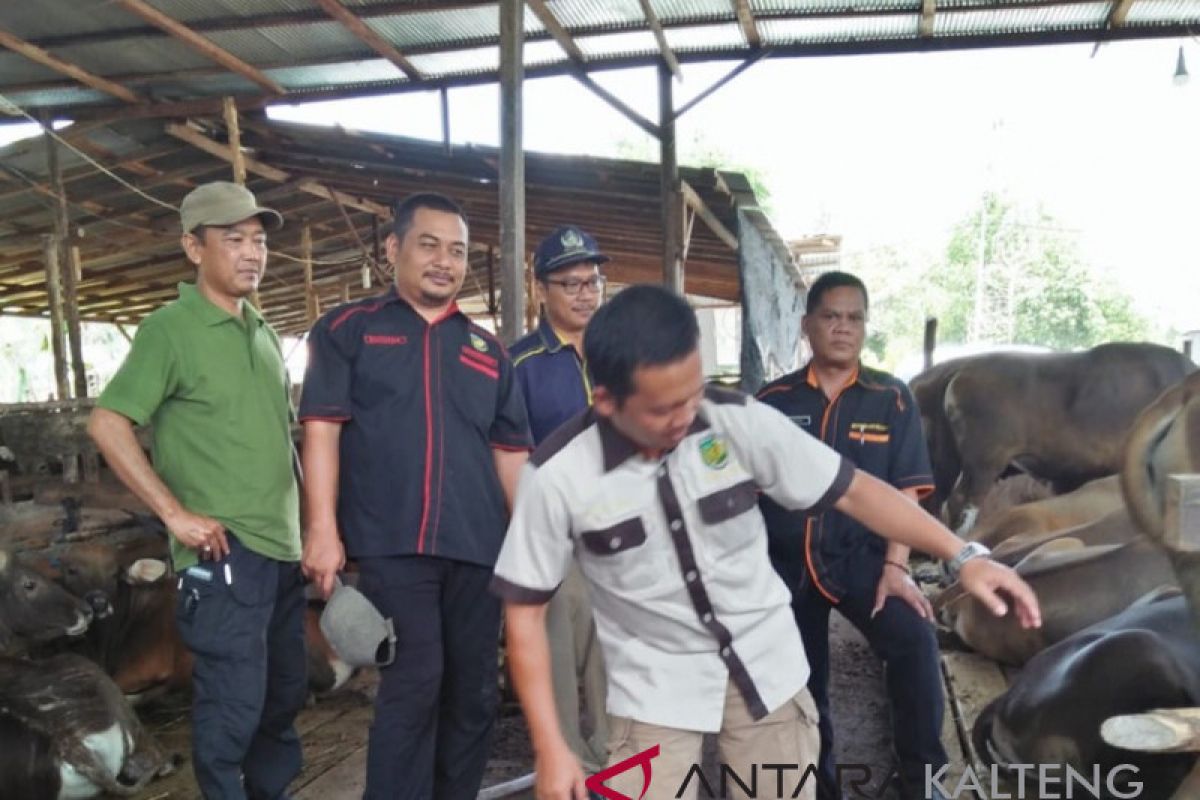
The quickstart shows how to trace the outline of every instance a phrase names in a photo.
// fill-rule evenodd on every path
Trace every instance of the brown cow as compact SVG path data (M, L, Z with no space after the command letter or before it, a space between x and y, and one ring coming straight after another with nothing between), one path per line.
M6 550L0 549L0 654L20 654L31 644L45 642L64 637L80 636L87 630L93 615L88 605L24 564Z
M25 800L52 800L59 797L90 798L103 792L132 797L154 777L172 771L175 765L146 733L116 685L93 662L70 653L35 662L0 656L0 755L0 796Z
M993 549L1012 537L1042 534L1074 527L1096 520L1124 507L1119 478L1114 475L1088 482L1074 491L1010 507L1006 510L988 518L981 516L980 521L966 533L966 538L979 542Z
M1022 628L1010 611L1005 617L997 617L972 596L962 593L957 584L944 591L934 602L944 623L968 646L985 656L1018 667L1038 652L1090 625L1122 611L1140 597L1157 587L1174 584L1175 578L1170 563L1158 549L1139 539L1128 544L1084 547L1079 543L1067 551L1055 551L1051 544L1016 566L1016 570L1033 588L1041 604L1043 625L1036 629Z
M954 525L961 526L968 506L977 507L990 487L1010 464L1055 484L1061 492L1098 477L1120 471L1125 435L1139 412L1163 391L1197 369L1182 353L1149 343L1109 343L1078 353L1024 354L995 354L976 357L958 369L945 388L944 409L962 465L962 472L947 502L948 517Z
M97 660L125 693L140 702L165 691L191 687L192 655L182 641L175 622L177 583L163 562L145 558L130 563L130 557L143 555L146 549L116 548L105 542L95 541L68 546L59 556L60 580L75 596L106 597L114 612L93 624L90 655ZM310 687L316 694L324 694L342 686L350 676L350 667L337 659L316 624L318 609L310 607L306 613L306 638Z

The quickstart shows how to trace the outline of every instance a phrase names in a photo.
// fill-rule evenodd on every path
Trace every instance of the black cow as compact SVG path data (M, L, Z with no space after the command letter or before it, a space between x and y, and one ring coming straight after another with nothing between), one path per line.
M1138 713L1153 709L1187 707L1200 703L1200 640L1184 599L1175 592L1141 602L1122 613L1087 628L1034 656L1006 691L985 708L973 727L973 739L980 757L989 765L1054 764L1070 765L1081 774L1090 777L1095 766L1104 777L1123 764L1135 765L1139 773L1127 776L1144 783L1139 797L1166 799L1181 782L1195 761L1195 754L1150 754L1115 748L1105 743L1100 734L1101 724L1110 716ZM1102 797L1135 797L1122 788L1120 795L1106 794Z
M25 651L31 643L40 643L63 637L83 635L92 620L92 612L88 605L39 573L21 563L8 551L0 549L0 654L18 654Z
M39 662L0 656L0 797L27 800L55 800L59 798L91 798L104 792L132 797L156 776L172 771L175 765L146 733L116 685L91 661L75 654L61 654Z

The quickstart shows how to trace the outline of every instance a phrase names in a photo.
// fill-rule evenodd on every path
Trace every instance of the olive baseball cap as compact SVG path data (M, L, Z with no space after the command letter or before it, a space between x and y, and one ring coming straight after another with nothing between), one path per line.
M231 182L217 181L204 184L191 191L183 200L180 209L180 215L183 232L188 233L203 225L222 226L233 225L254 216L259 217L265 229L272 231L277 230L284 224L281 215L275 210L259 206L253 193L243 186Z

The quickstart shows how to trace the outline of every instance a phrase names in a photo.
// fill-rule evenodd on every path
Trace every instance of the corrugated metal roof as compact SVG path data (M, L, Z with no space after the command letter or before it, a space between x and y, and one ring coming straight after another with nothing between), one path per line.
M1131 7L1127 20L1128 24L1165 24L1180 21L1200 24L1200 3L1195 0L1142 0Z
M498 3L485 0L464 0L441 8L429 2L390 0L340 0L414 63L423 76L419 81L407 80L341 24L326 16L312 0L152 0L154 6L254 67L269 72L290 91L331 95L423 86L427 80L453 84L498 79ZM919 34L923 0L749 0L763 47L778 56L866 52L903 52L945 48L1190 35L1190 26L1200 26L1200 0L1132 0L1123 27L1108 26L1113 0L937 0L931 36ZM97 76L126 83L138 94L158 101L215 98L232 91L268 103L264 90L107 0L0 0L0 27ZM546 0L551 15L571 33L590 66L656 64L662 57L638 0ZM750 48L730 0L650 0L679 59L745 58ZM71 85L72 78L11 53L0 53L0 93L19 95L23 104L81 113L73 105L122 106L116 97ZM526 65L545 75L574 68L528 5L524 8Z
M800 44L881 40L886 39L913 38L919 34L919 15L893 15L889 16L862 16L849 20L824 18L765 20L759 23L759 28L765 38L773 43L788 44Z
M1054 30L1068 30L1104 25L1112 5L1107 2L1082 2L1052 6L1026 7L980 11L962 11L936 15L934 22L934 35L966 35L1010 34Z
M407 78L400 69L384 58L355 61L332 65L321 65L305 67L292 67L268 70L267 75L290 90L311 89L315 87L336 86L349 83L365 83L389 81L404 82Z
M248 30L216 31L207 34L207 38L250 64L269 62L277 63L285 59L296 59L313 60L342 55L358 58L371 50L336 21L298 26L273 26Z
M645 18L638 0L548 0L547 7L561 24L568 29L585 28L612 28L625 27L644 22Z
M732 12L732 4L726 0L651 0L651 6L660 20L665 23L676 22L693 22L705 20L728 18Z
M367 24L402 51L415 45L456 44L499 38L499 19L495 8L482 7L413 13L402 16L386 17L366 19Z

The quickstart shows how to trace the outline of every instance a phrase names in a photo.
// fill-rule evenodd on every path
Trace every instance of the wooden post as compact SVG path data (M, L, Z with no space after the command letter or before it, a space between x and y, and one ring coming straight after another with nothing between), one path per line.
M59 250L58 271L61 283L60 314L65 307L67 336L76 397L87 397L87 377L83 361L78 296L78 284L79 266L74 259L78 254L78 250L70 245L70 212L62 177L57 145L50 128L46 126L44 130L48 166L52 188L57 198L57 212L54 220L55 236ZM69 395L64 395L59 399L68 399Z
M666 287L679 294L683 295L684 285L681 257L682 222L678 168L676 154L675 121L673 106L672 75L666 63L659 63L658 68L660 155L660 194L661 208L663 283Z
M306 324L311 328L315 323L320 313L318 300L313 281L312 244L311 228L307 219L304 219L302 228L301 247L303 262L303 272L306 314Z
M342 284L342 291L341 298L343 303L349 303L351 299L350 292L350 286L349 282L347 282Z
M925 322L923 347L924 359L924 369L927 370L933 366L933 358L936 347L938 320L936 317L928 317Z
M233 173L233 182L244 186L247 178L247 171L244 154L240 142L240 127L238 110L233 97L225 96L222 103L224 121L226 126L230 156L230 162ZM262 310L262 303L259 292L256 288L251 294L249 300L258 309Z
M500 179L501 290L502 311L499 335L507 344L514 341L522 334L526 308L526 297L524 289L525 245L525 179L523 145L523 61L524 3L520 0L501 0L500 5L501 162Z
M42 238L46 277L47 301L49 309L51 346L53 354L55 379L57 392L56 400L66 400L70 397L63 337L63 315L59 263L59 245L55 235L46 235Z
M1182 553L1200 553L1200 475L1186 474L1173 474L1166 476L1163 544L1171 551Z
M232 97L226 95L223 99L223 107L224 121L226 126L231 154L231 163L233 171L233 181L240 185L245 185L247 176L246 165L240 143L240 127L238 111L235 101Z

